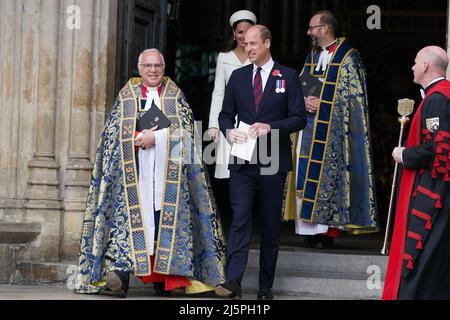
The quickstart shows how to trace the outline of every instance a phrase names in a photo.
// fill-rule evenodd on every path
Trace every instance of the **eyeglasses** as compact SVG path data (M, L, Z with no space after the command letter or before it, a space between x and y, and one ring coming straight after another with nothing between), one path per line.
M154 68L157 71L161 71L163 68L163 64L157 64L145 63L143 64L142 64L137 65L141 68L143 68L147 70L150 69Z
M311 31L315 28L320 27L327 26L323 24L320 25L313 26L309 26L308 29L310 31Z

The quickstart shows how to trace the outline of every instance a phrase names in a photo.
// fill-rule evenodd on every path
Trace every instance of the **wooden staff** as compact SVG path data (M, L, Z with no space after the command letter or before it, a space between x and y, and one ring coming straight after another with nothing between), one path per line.
M400 133L398 143L398 147L401 147L402 145L403 134L405 125L409 120L408 116L413 112L415 103L414 100L406 99L402 99L398 101L398 113L402 116L397 119L400 123ZM391 215L393 206L394 196L396 184L398 167L398 163L396 161L394 171L393 182L391 188L390 200L386 228L384 242L382 250L380 254L387 255L389 251L387 247L387 244L389 236Z

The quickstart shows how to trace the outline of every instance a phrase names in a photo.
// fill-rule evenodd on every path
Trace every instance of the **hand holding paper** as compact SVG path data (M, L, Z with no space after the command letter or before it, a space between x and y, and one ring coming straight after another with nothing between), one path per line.
M251 160L256 143L256 139L249 137L248 134L251 126L241 121L237 130L233 130L233 135L230 131L230 139L232 135L237 138L238 143L233 143L231 151L231 155L249 161Z
M229 139L231 143L235 143L242 144L246 142L248 138L248 133L239 129L232 129L229 133Z
M249 136L254 139L255 139L261 136L264 136L270 133L271 129L270 125L263 123L255 123L251 126L250 127L249 132Z

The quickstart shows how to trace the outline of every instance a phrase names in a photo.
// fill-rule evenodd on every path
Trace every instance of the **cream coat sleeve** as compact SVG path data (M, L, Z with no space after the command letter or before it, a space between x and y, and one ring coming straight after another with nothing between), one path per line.
M226 78L224 60L223 62L224 55L223 53L219 53L217 60L214 89L212 95L211 108L210 106L209 128L215 128L219 129L219 125L218 118L221 111L225 92L226 84Z

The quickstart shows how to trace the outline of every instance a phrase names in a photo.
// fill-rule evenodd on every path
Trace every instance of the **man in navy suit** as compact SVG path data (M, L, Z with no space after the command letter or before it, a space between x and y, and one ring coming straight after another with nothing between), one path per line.
M222 110L219 116L220 129L231 143L236 144L246 143L248 137L257 139L257 147L250 162L231 156L230 161L230 198L233 211L233 218L227 246L226 282L216 288L216 295L233 298L241 298L241 283L247 263L251 233L251 218L255 194L258 189L261 209L262 238L260 250L260 266L258 299L273 299L272 289L277 261L281 226L283 197L287 173L293 170L290 134L302 130L306 124L306 111L298 73L294 70L281 65L273 61L270 50L271 44L271 32L266 26L256 25L247 30L245 40L248 57L252 64L234 71L227 85ZM247 132L235 128L235 119L237 115L238 121L251 125ZM269 161L261 155L262 148L268 151Z

